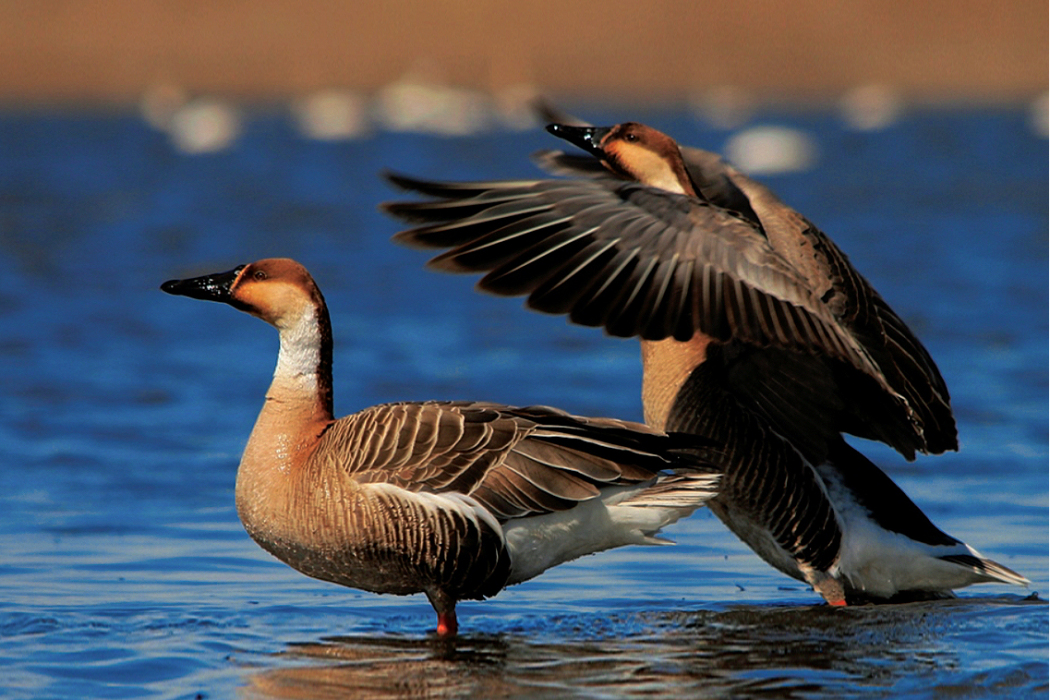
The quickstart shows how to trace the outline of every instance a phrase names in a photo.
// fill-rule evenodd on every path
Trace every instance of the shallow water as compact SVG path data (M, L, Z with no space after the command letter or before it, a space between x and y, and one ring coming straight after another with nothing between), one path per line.
M640 419L637 345L520 310L520 302L475 295L470 281L425 272L423 255L388 243L397 226L376 212L375 204L396 195L374 176L382 167L449 179L530 176L529 152L554 145L544 133L498 133L454 139L386 134L338 145L306 141L280 113L254 112L239 143L219 154L189 157L174 152L167 139L130 115L0 114L0 361L7 370L0 395L0 694L12 698L257 697L974 697L1045 697L1047 690L1047 142L1030 134L1021 109L917 112L881 133L849 133L831 113L764 115L763 121L801 128L815 138L821 155L813 171L763 178L831 235L926 343L951 388L963 445L960 453L906 462L885 448L858 442L942 528L1032 579L1032 590L989 585L962 590L958 601L829 610L804 586L764 566L705 511L669 530L676 547L625 549L583 559L485 601L461 604L462 638L444 643L429 637L433 613L423 597L379 597L309 580L267 557L242 531L233 508L234 470L276 360L276 336L267 326L223 306L169 297L156 290L164 279L224 270L267 255L294 256L311 269L328 298L335 328L336 404L342 414L387 400L464 398L557 405L573 412ZM624 114L610 108L587 114L598 119L641 118L697 146L720 150L730 134L704 129L677 111Z

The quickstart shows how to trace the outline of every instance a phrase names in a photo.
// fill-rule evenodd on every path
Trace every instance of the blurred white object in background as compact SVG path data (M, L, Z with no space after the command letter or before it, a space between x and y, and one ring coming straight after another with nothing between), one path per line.
M520 131L534 129L542 126L535 107L536 102L542 94L538 87L531 83L519 83L513 85L509 85L497 91L494 96L494 112L501 126L511 130Z
M370 126L368 101L363 95L349 90L329 89L316 92L294 101L292 105L292 112L298 132L307 138L321 140L339 140L356 138L367 134Z
M490 126L492 119L491 100L484 94L476 91L449 86L434 76L435 71L425 66L407 74L397 81L381 88L376 97L375 117L381 126L393 131L428 133L444 135L467 135L483 131Z
M234 143L241 132L241 117L239 111L233 106L213 98L199 98L185 104L175 111L171 118L168 131L173 144L179 151L189 154L198 154L218 152L227 148Z
M889 86L880 84L870 84L857 87L849 91L841 98L840 107L842 116L847 126L858 131L872 131L886 128L898 120L904 109L904 102L900 94Z
M733 165L748 174L771 174L802 171L813 167L818 156L818 151L815 141L808 135L800 130L779 126L756 126L736 133L727 142L724 149L724 155Z
M756 107L754 96L743 88L728 85L711 88L696 93L689 98L688 107L694 117L715 128L728 130L740 127L750 119Z
M189 97L184 89L171 83L159 83L148 87L143 94L139 104L139 110L143 118L154 128L161 131L168 131L175 113L187 103Z
M1050 130L1050 101L1050 95L1044 92L1030 103L1029 108L1029 125L1033 133L1038 136L1046 139Z

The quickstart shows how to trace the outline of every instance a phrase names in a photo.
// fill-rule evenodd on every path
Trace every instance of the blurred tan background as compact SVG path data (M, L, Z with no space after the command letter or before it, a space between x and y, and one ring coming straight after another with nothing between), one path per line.
M912 98L994 101L1025 99L1047 90L1048 13L1046 0L989 3L972 0L859 0L840 2L813 0L651 0L591 2L536 0L391 0L384 2L337 0L0 0L0 103L128 103L156 84L176 85L189 91L253 100L281 99L328 87L374 90L415 71L455 85L490 90L526 83L557 96L665 101L717 86L739 87L768 98L808 99L834 95L859 84L884 84Z

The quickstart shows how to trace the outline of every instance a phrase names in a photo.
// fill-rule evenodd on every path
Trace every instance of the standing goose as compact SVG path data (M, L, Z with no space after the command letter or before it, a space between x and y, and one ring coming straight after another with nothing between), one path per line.
M439 636L457 632L456 601L491 597L509 585L525 581L559 563L621 545L667 543L655 536L662 527L690 514L713 495L718 478L714 468L691 455L706 443L691 435L667 435L643 425L610 419L577 417L549 407L518 408L482 402L405 402L381 405L335 420L332 403L332 335L327 307L317 285L302 264L286 259L266 259L222 273L164 283L160 289L171 294L226 303L275 325L280 334L280 349L273 381L242 458L236 480L236 509L248 533L264 549L307 576L378 593L407 594L425 592L437 614Z
M418 225L394 237L407 245L450 249L429 262L432 268L453 272L485 271L478 287L500 295L527 295L530 309L567 314L575 323L603 327L611 335L642 338L643 402L647 422L657 428L696 432L725 445L723 486L710 508L742 539L774 567L811 585L830 602L937 597L974 582L995 581L1023 584L1028 581L939 530L884 473L841 439L841 431L886 442L911 460L916 451L939 453L958 446L947 389L932 359L913 334L824 234L762 187L710 153L690 148L684 153L670 137L641 124L627 123L607 128L551 125L548 130L581 146L595 157L545 152L538 157L545 169L577 179L440 184L391 174L394 184L437 199L384 204L386 212Z

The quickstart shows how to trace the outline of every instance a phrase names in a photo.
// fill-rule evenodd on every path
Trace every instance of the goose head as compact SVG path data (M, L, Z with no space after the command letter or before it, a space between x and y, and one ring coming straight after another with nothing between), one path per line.
M239 266L229 271L192 278L165 282L161 287L164 292L198 299L222 302L264 320L282 331L294 327L305 316L316 315L319 309L324 307L324 300L313 279L304 267L294 260L283 258L271 258Z
M650 186L681 194L697 196L687 173L679 146L674 139L651 127L635 122L626 122L610 127L587 127L553 124L547 126L547 132L566 140L596 157L611 171L622 177Z

